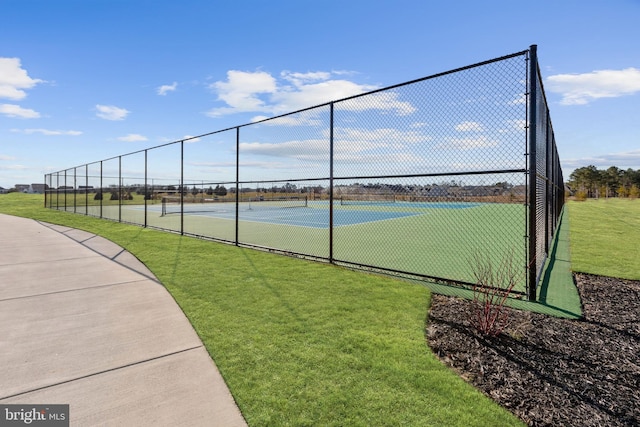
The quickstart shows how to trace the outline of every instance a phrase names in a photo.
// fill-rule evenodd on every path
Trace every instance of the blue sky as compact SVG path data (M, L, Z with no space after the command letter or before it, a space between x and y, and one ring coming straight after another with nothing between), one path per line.
M640 110L640 0L434 2L423 0L230 1L92 0L0 0L0 186L9 188L16 184L41 182L46 173L209 132L395 84L527 49L532 44L538 44L538 53L565 178L574 168L590 165L640 169L640 129L637 124Z

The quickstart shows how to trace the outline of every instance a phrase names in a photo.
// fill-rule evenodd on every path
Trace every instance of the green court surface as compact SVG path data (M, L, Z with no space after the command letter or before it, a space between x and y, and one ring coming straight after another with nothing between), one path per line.
M535 312L557 317L576 319L582 318L582 306L579 294L573 279L571 267L569 239L569 226L568 215L565 208L562 213L560 219L541 278L537 295L538 301L534 302L521 298L510 298L505 305L522 310ZM474 298L471 290L431 283L427 283L427 287L435 293L452 296L456 296L469 299Z
M471 283L475 281L472 258L477 253L488 255L498 263L506 256L511 257L515 266L521 266L515 295L507 303L512 307L561 317L578 318L582 316L580 299L571 273L568 234L568 215L563 212L538 288L538 302L530 302L525 298L526 250L525 228L526 220L526 207L520 204L494 203L454 204L384 203L359 206L334 205L333 248L330 244L329 215L328 203L309 202L308 207L260 212L254 217L241 212L237 232L239 243L327 259L332 255L334 261L355 264ZM162 216L158 202L149 202L146 218L143 205L123 205L119 212L117 204L102 206L102 217L153 227L231 242L236 240L235 213L206 213ZM435 293L471 298L474 294L469 289L421 280ZM99 206L87 206L89 215L100 216ZM373 214L382 214L379 220L371 220ZM317 225L324 220L325 226Z
M311 201L307 207L259 212L254 217L240 211L237 233L239 243L319 258L389 270L408 272L415 275L470 283L474 282L473 257L477 254L488 255L498 263L506 257L511 259L519 271L515 291L525 293L526 251L526 209L521 203L397 203L348 206L334 205L334 233L329 228L329 204ZM101 215L106 218L199 236L233 242L236 238L235 213L214 214L162 215L156 203L148 207L146 218L143 206L123 205L120 213L117 206L103 206ZM88 206L89 215L100 216L97 206ZM333 246L330 240L333 233Z

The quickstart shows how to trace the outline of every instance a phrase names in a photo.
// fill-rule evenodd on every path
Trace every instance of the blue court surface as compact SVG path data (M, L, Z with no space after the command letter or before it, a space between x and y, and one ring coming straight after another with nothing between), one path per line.
M333 223L334 227L347 226L389 220L418 215L428 215L431 209L467 209L480 205L476 203L439 203L409 202L391 203L377 202L362 204L359 210L358 205L350 206L335 206L334 211ZM329 228L330 223L328 203L317 202L309 202L309 206L291 207L263 207L259 204L247 205L240 204L238 217L240 221L244 221L317 228ZM183 210L185 215L234 220L236 219L235 204L228 203L208 206L199 204L185 204ZM176 216L181 213L178 206L168 216ZM149 211L160 213L158 206L150 206ZM383 209L376 210L376 206Z

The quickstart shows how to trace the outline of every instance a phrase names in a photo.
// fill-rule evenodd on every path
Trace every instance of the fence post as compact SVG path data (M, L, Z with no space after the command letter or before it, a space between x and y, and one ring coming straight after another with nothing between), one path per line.
M184 195L185 191L184 186L184 140L180 141L181 150L180 167L181 167L180 188L180 234L184 236Z
M330 149L330 157L329 161L330 165L329 188L329 262L334 263L334 254L333 256L334 242L334 105L333 101L330 105L330 133L329 137Z
M149 195L148 180L148 151L146 148L144 151L144 191L143 195L144 201L144 228L147 228L148 224L148 199Z
M88 203L89 197L89 179L88 172L89 174L88 164L85 164L85 215L90 215L88 214L89 208L89 201Z
M118 221L122 223L122 199L123 195L122 180L122 166L121 164L122 156L118 156L119 165L118 180Z
M100 200L100 204L99 213L100 211L99 217L103 219L103 201L104 197L103 180L103 162L101 159L100 164L100 191L101 195Z
M64 209L66 212L68 207L67 204L67 169L65 169L64 174L64 187L63 192L64 190Z
M77 214L77 167L74 167L73 187L73 201L74 207L73 212Z
M528 101L529 119L528 127L529 143L529 212L528 237L529 235L528 256L528 298L532 301L536 301L537 275L537 231L536 227L537 219L536 215L537 193L537 157L536 153L537 135L537 87L538 83L537 62L537 46L531 44L529 58L529 97Z
M239 202L240 198L239 175L239 156L240 134L240 127L236 127L236 181L235 210L235 245L238 246L239 244Z
M59 185L60 187L60 172L57 172L56 175L56 210L59 210L60 208Z

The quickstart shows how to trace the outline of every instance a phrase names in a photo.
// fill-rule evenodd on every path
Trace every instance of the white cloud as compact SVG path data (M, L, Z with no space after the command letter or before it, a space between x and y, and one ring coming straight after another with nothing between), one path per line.
M2 169L5 170L19 170L19 171L23 170L27 170L28 168L27 166L17 164L19 165L13 165L3 166Z
M193 143L201 141L201 138L196 137L192 135L186 135L181 138L186 143Z
M481 148L486 148L498 146L498 142L485 136L477 136L479 137L461 138L446 138L447 142L445 144L441 144L438 148L466 150Z
M231 113L246 112L264 113L254 117L253 122L267 118L264 114L278 115L365 93L377 89L375 85L364 85L343 79L332 79L333 76L346 74L346 72L326 72L322 71L303 73L284 71L280 74L280 81L265 71L247 72L232 70L227 72L227 80L215 82L208 87L218 95L218 100L224 102L226 106L215 108L206 113L213 118ZM368 96L366 100L354 99L338 104L337 108L349 111L379 110L392 111L400 115L411 114L415 109L410 103L399 100L396 92L381 92Z
M364 93L375 88L370 86L361 85L345 80L327 80L327 81L284 87L273 95L272 100L275 104L273 110L276 114L280 114L305 108L343 98Z
M0 113L9 117L24 118L30 119L33 118L40 118L40 113L30 109L26 109L14 104L0 104Z
M164 96L165 95L169 92L174 91L177 89L177 82L174 82L170 85L164 85L160 86L157 90L157 94L160 95Z
M83 132L79 131L72 130L66 131L59 130L37 129L11 129L12 132L28 134L40 133L40 134L49 136L62 135L77 136L82 135Z
M328 72L315 72L301 73L295 72L283 71L281 73L281 77L286 80L290 82L296 86L302 86L308 82L329 80L332 74Z
M36 84L44 82L42 80L29 77L27 71L21 68L21 62L19 58L12 58L0 57L0 98L4 98L12 100L19 100L24 99L27 95L24 89L32 89Z
M621 70L598 70L590 73L578 74L561 74L548 77L545 85L547 90L551 92L560 93L562 96L561 105L583 105L600 98L609 98L635 94L640 91L640 69L634 68L628 68Z
M269 111L264 101L259 98L260 94L276 92L276 81L269 73L263 72L246 72L234 70L227 71L227 81L218 81L208 87L218 94L218 99L226 103L230 107L217 108L210 111L208 115L217 116L235 112Z
M403 131L391 128L382 128L369 130L353 128L337 128L335 132L335 138L334 155L336 160L357 163L381 163L390 164L394 162L415 162L417 157L410 150L409 146L414 143L430 141L431 138L416 131ZM293 140L276 143L248 142L240 143L240 150L243 155L253 155L286 158L292 158L300 160L326 163L329 159L329 141L328 137L320 139Z
M632 150L631 151L614 153L609 153L596 156L570 159L563 159L562 162L563 169L573 169L589 165L593 165L599 168L607 168L611 166L616 166L624 169L629 168L636 169L640 169L640 149ZM565 177L567 180L568 174Z
M480 123L473 121L465 121L455 126L455 129L460 132L480 132L484 130L484 128L481 123Z
M527 101L527 96L524 94L522 94L520 95L508 103L507 105L524 105Z
M127 142L136 142L145 141L149 140L145 136L137 134L129 134L127 135L122 137L118 137L117 140Z
M15 160L15 157L3 155L0 155L0 161L10 161Z
M99 104L95 107L98 112L96 114L97 117L107 120L117 121L122 120L129 114L128 110L114 106L101 105Z

